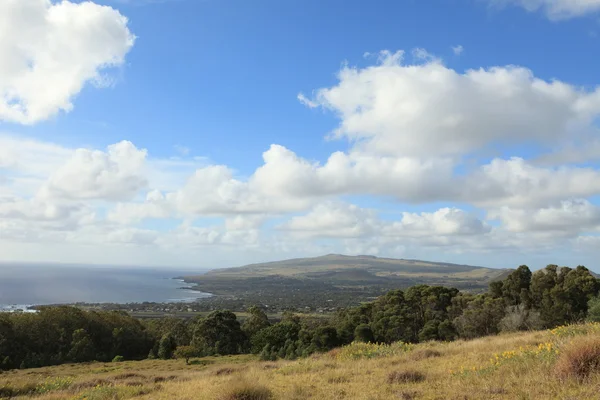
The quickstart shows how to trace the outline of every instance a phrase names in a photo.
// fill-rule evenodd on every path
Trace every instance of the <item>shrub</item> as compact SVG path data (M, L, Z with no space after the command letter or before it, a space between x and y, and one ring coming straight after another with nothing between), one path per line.
M61 390L65 390L71 386L73 382L72 378L68 377L54 377L52 378L47 378L44 382L40 383L36 386L36 392L40 394L44 394L49 392Z
M391 372L388 376L388 380L387 378L389 384L400 383L414 383L421 382L425 380L425 375L419 371L411 370L404 371L397 371Z
M410 357L413 360L417 361L429 358L437 357L441 357L441 353L439 351L431 349L425 349L421 350L418 350L413 352Z
M588 301L588 308L587 321L590 322L600 322L600 297L594 297Z
M122 362L124 361L124 357L119 355L116 355L112 360L112 362Z
M342 347L336 355L337 358L343 360L350 360L364 358L372 358L393 356L402 354L413 349L413 345L401 342L396 342L389 345L385 344L364 343L354 342L352 344Z
M218 399L221 400L269 400L273 399L272 391L267 387L242 381L238 382L225 389L224 391Z
M556 364L555 369L558 376L562 378L574 378L578 380L583 380L593 373L600 371L600 338L596 337L589 337L576 340L565 347L562 351Z
M370 326L366 324L362 324L357 326L354 332L354 339L358 342L371 343L375 342L374 337L372 330Z

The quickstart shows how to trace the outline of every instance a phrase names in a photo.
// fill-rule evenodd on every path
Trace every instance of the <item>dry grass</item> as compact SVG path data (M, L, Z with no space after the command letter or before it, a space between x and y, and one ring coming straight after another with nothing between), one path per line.
M388 374L387 381L390 384L398 384L415 383L424 381L426 378L424 374L418 371L414 370L407 370L403 371L395 371Z
M591 375L600 371L600 337L583 337L575 340L564 348L555 366L555 371L560 378L573 378L579 380L585 380Z
M261 385L249 383L245 381L238 381L222 391L224 392L219 396L219 400L271 400L273 397L272 391L268 387Z
M441 357L442 353L436 350L430 349L419 349L421 350L416 350L411 353L410 358L411 360L418 361L423 360L428 358Z
M203 359L201 363L186 365L182 360L127 362L113 364L94 363L12 371L0 374L0 397L21 396L17 399L60 400L92 399L97 400L129 399L152 400L264 400L337 400L440 399L449 400L506 399L599 399L600 373L595 360L600 360L600 332L592 331L564 336L546 332L516 333L450 343L424 343L409 351L389 356L348 360L325 354L294 361L261 362L252 357L242 356ZM41 382L61 378L70 383L43 393L34 392ZM553 345L547 349L557 349L559 353L545 350L549 342Z

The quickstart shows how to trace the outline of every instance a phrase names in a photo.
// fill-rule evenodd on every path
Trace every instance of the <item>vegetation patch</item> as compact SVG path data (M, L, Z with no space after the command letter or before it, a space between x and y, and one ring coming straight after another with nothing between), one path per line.
M352 344L342 347L337 354L337 359L342 360L352 360L364 358L372 358L396 356L404 353L413 349L415 345L401 342L397 342L390 344L381 344L369 343L353 342Z
M556 364L555 369L558 376L562 378L573 378L579 380L583 380L587 378L592 374L600 371L600 337L585 337L587 338L578 339L566 346L562 352Z
M348 376L338 375L340 376L334 376L327 379L327 382L331 384L337 384L346 383L350 382L350 378L346 377Z
M269 400L273 399L273 394L271 390L263 385L253 384L243 381L236 383L223 391L222 395L217 399L222 400Z
M237 371L233 368L220 368L222 369L218 369L215 373L215 375L220 376L226 375L230 375Z
M415 361L419 361L425 359L437 357L441 357L441 352L431 349L425 349L421 350L415 351L411 353L410 358Z
M427 377L422 373L415 370L407 370L403 371L395 371L388 374L387 381L389 384L416 383L424 381Z

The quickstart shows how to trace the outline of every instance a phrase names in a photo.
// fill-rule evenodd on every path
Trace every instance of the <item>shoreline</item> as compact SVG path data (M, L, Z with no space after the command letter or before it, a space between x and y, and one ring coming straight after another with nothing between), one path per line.
M200 291L193 286L182 286L175 289L179 291L186 291L191 295L187 297L167 299L163 301L132 301L122 302L118 301L92 302L81 301L75 302L56 303L24 304L10 303L0 304L0 313L5 312L11 313L28 312L37 312L39 308L46 307L72 306L79 307L100 307L110 305L117 305L124 306L128 305L137 306L146 304L151 305L187 304L190 304L215 296L214 294ZM166 279L175 280L185 284L192 284L181 277L165 278Z

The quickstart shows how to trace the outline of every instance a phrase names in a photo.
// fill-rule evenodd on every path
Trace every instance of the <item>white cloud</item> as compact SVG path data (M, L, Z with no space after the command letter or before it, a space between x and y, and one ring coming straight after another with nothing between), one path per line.
M123 141L107 147L107 152L95 150L77 149L69 160L52 174L40 191L40 196L52 198L79 199L126 200L133 198L138 192L146 187L147 181L143 173L147 152L136 148L130 141Z
M573 236L581 232L587 232L597 230L600 226L600 208L590 203L588 200L575 200L563 201L557 206L544 208L533 210L516 209L508 207L503 207L499 209L490 211L487 217L501 220L505 229L515 232L529 232L533 231L562 233Z
M457 56L462 54L464 50L464 47L462 45L458 45L456 46L452 46L452 50L455 55L457 55Z
M279 227L280 230L290 232L297 236L343 238L380 238L380 243L387 242L392 238L424 238L428 240L433 237L483 235L490 232L491 228L475 216L457 208L443 208L433 212L412 213L406 212L402 213L402 218L398 221L382 220L375 210L361 208L355 205L341 202L326 202L315 206L310 212L304 215L293 217Z
M83 249L101 247L118 259L174 256L180 264L194 263L198 256L232 258L254 257L273 258L330 252L369 253L443 258L446 254L545 252L577 247L598 231L600 215L592 200L600 191L600 170L583 162L595 158L594 120L600 112L600 91L580 89L562 81L543 82L525 68L509 66L458 72L447 67L424 50L417 50L415 64L404 64L402 52L382 52L376 65L360 69L343 67L336 85L316 91L314 99L298 96L305 104L331 110L341 121L333 137L348 139L349 147L321 160L308 159L284 146L273 144L263 153L263 162L254 170L241 173L226 165L215 165L207 159L182 155L175 158L155 158L129 141L121 141L102 150L64 146L0 134L0 250L23 257L25 243L55 255L55 249L76 248L83 260L89 254ZM397 219L382 218L377 208L363 208L346 202L353 198L385 200L388 213L400 215ZM489 151L503 143L504 156ZM529 160L518 153L526 143ZM418 205L429 204L425 212Z
M493 145L502 144L512 146L531 142L546 145L566 140L574 131L589 129L594 118L600 114L600 90L587 91L557 80L549 82L537 78L526 68L510 66L475 69L460 73L445 66L436 60L419 64L407 64L403 62L403 52L384 52L380 64L360 69L346 66L338 74L339 84L318 90L312 102L335 112L341 121L333 136L359 142L356 147L372 153L383 155L432 157L438 155L463 155L481 151Z
M387 230L387 235L393 235L419 237L443 236L480 235L488 233L492 230L490 227L473 215L456 208L443 208L431 213L427 212L419 213L403 213L401 221L393 224Z
M370 235L379 234L381 224L374 210L363 209L355 205L338 202L327 202L316 206L306 215L293 217L287 222L278 228L293 233L299 236L344 238L351 237L364 237Z
M518 5L531 12L537 11L541 11L549 18L553 20L558 20L572 18L597 13L600 9L600 0L489 0L492 4L501 6L511 4Z
M310 108L314 108L318 107L318 104L316 102L312 101L305 96L304 94L300 93L297 96L297 98L300 102L301 103Z
M121 65L134 42L134 37L127 27L127 19L113 8L89 2L74 3L69 1L53 2L49 0L10 0L0 2L0 78L0 120L28 124L47 119L60 111L69 112L73 107L72 100L88 82L106 82L106 77L101 74L104 69Z
M574 198L584 198L600 193L600 171L594 168L568 167L544 168L532 165L521 158L516 157L509 160L495 159L478 170L467 178L467 183L462 192L462 200L481 206L496 207L503 205L524 208L543 207L560 200Z

